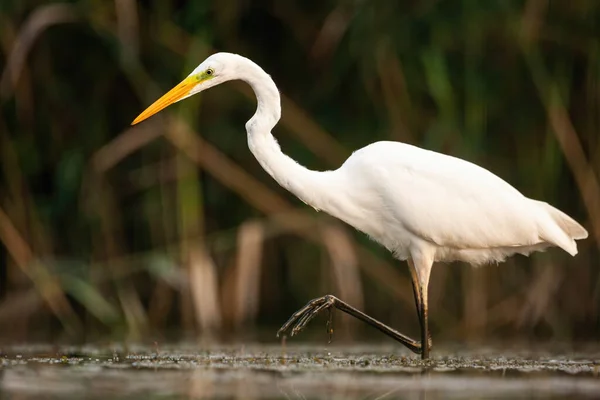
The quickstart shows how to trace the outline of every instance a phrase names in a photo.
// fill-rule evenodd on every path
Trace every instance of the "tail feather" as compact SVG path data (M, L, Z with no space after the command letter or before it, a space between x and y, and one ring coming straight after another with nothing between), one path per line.
M584 239L588 237L588 232L578 223L570 217L561 211L544 202L532 200L545 211L545 215L551 218L544 218L540 226L540 237L544 240L549 242L563 249L574 256L577 252L577 246L575 240Z

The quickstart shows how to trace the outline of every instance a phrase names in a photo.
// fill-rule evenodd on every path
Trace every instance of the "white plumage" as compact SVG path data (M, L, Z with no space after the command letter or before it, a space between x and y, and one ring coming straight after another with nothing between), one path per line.
M464 160L401 143L385 141L374 143L357 151L337 170L320 172L307 169L284 154L271 133L281 114L279 91L272 79L255 63L236 54L219 53L211 56L201 64L182 82L143 112L133 123L140 122L168 105L228 80L241 79L251 85L257 97L257 111L246 125L249 148L263 168L282 186L316 209L325 211L368 235L391 251L399 260L408 260L421 328L421 342L411 339L377 321L330 295L311 301L283 326L280 333L292 328L292 335L300 330L322 309L336 307L372 325L427 358L431 344L428 332L427 309L427 290L432 264L436 261L464 261L473 265L500 261L515 253L528 254L554 245L574 256L577 252L575 240L587 238L587 231L567 215L545 203L527 198L503 180L485 169Z
M321 204L320 208L341 219L372 237L402 259L410 258L411 251L429 252L434 261L463 261L473 264L500 261L515 253L527 254L551 245L560 247L572 255L577 253L576 239L586 238L587 231L565 214L545 203L529 199L494 174L476 165L460 159L396 142L377 142L357 151L337 170L329 173L332 186L342 191L343 196L333 192L328 204Z

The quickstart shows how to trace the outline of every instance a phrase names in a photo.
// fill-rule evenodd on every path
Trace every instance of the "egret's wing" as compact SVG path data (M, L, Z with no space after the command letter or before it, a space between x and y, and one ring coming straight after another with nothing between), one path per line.
M532 202L507 183L487 170L460 159L394 142L380 142L365 154L357 156L364 158L359 163L370 165L371 180L381 193L381 200L386 211L407 230L424 239L445 247L478 249L482 248L532 245L540 242L537 224L537 211Z

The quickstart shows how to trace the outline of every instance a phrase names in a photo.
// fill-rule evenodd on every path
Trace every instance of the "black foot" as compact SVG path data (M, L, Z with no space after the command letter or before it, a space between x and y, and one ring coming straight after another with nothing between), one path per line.
M329 309L329 318L327 322L327 332L329 336L329 342L331 342L333 332L332 325L332 317L331 308L335 305L336 297L329 295L327 295L320 298L314 299L310 301L302 308L293 314L283 326L277 331L277 338L291 328L290 335L293 336L298 333L320 312L325 309Z

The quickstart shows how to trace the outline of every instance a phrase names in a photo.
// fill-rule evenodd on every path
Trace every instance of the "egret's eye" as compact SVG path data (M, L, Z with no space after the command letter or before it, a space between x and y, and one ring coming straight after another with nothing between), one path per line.
M206 70L206 75L209 75L210 76L214 74L214 69L210 68Z

